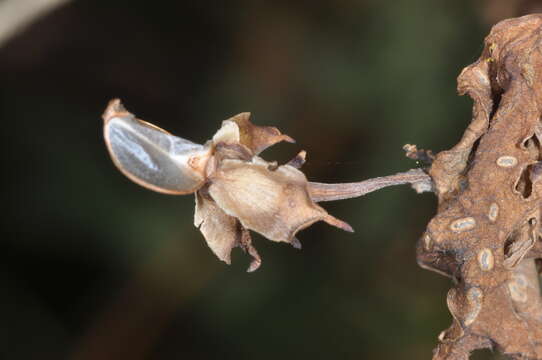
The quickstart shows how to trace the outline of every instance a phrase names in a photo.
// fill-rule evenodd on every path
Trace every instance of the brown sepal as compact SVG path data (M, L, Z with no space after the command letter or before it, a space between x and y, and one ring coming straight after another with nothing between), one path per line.
M311 200L307 188L307 181L302 172L288 165L280 166L274 170L269 170L269 164L256 156L251 163L238 160L224 160L210 179L209 193L219 206L229 215L238 219L245 228L258 232L272 241L292 243L295 233L321 220L347 231L353 230L349 225L329 215L326 211Z
M231 216L227 215L224 211L219 208L213 200L204 195L202 191L198 191L195 195L196 202L194 224L202 233L209 247L218 258L228 264L231 264L231 252L233 248L240 244L241 239L241 235L240 225L237 219Z
M250 112L243 112L229 119L234 122L239 126L240 136L240 143L248 147L252 151L254 155L257 155L267 148L279 142L284 141L292 143L296 141L287 135L281 133L276 127L260 126L255 125L249 120L250 116Z

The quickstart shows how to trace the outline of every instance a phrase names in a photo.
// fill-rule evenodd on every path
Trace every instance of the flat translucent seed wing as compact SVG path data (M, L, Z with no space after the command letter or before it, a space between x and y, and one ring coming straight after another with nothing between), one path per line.
M137 119L123 108L119 100L113 100L104 114L104 135L109 152L116 166L129 178L140 185L158 192L170 194L182 194L193 193L202 186L205 180L205 170L206 164L211 154L211 147L203 146L172 135L153 125Z

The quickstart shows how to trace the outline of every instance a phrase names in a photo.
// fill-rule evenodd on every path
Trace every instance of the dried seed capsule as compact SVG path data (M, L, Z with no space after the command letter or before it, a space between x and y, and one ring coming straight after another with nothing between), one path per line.
M209 193L212 199L229 215L239 219L242 225L246 228L257 232L271 240L276 241L291 242L296 233L316 222L322 220L347 231L353 231L349 225L329 215L326 211L311 200L307 188L307 180L302 172L289 165L280 166L274 170L269 170L269 163L258 157L254 157L252 162L230 159L224 160L219 168L210 178Z

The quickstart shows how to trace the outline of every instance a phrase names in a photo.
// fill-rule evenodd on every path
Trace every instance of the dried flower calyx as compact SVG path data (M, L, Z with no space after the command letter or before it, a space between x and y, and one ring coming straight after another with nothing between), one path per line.
M136 118L123 107L119 100L112 100L104 113L104 136L112 159L121 172L140 185L155 191L171 194L181 194L196 193L195 224L201 231L212 251L222 260L229 264L231 250L239 245L253 257L249 272L259 268L261 260L251 241L249 230L257 232L272 241L289 243L296 247L301 247L295 236L297 232L321 220L347 231L353 231L348 224L332 216L312 200L308 182L305 176L298 168L304 162L305 152L301 153L288 164L279 166L261 159L258 154L270 146L282 141L294 142L289 136L281 134L277 128L256 126L249 121L250 113L243 113L224 121L212 139L202 145L174 136L159 128Z

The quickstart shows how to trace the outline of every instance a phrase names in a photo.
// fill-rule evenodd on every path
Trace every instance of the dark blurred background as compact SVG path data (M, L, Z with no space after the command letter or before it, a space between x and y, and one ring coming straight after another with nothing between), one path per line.
M297 140L296 144L280 144L262 154L265 159L285 162L303 148L309 153L304 171L312 181L347 182L396 173L418 165L404 157L402 147L406 142L438 151L452 147L470 120L471 100L457 97L455 80L461 69L479 58L484 37L494 22L536 10L537 2L517 1L375 0L299 1L73 1L40 17L0 45L0 118L2 122L5 233L0 244L0 359L14 359L310 359L429 359L438 334L452 321L444 302L450 280L416 266L414 245L435 210L436 198L430 194L418 195L406 186L384 190L359 199L323 204L330 213L352 224L357 233L346 233L319 223L299 234L303 251L253 235L264 264L256 273L246 274L249 258L236 248L231 267L216 259L193 224L194 196L168 196L154 193L132 183L113 166L103 142L101 114L110 98L119 97L134 114L182 137L201 143L210 138L222 120L243 111L251 111L255 124L276 126ZM489 352L476 355L479 359L493 357Z

